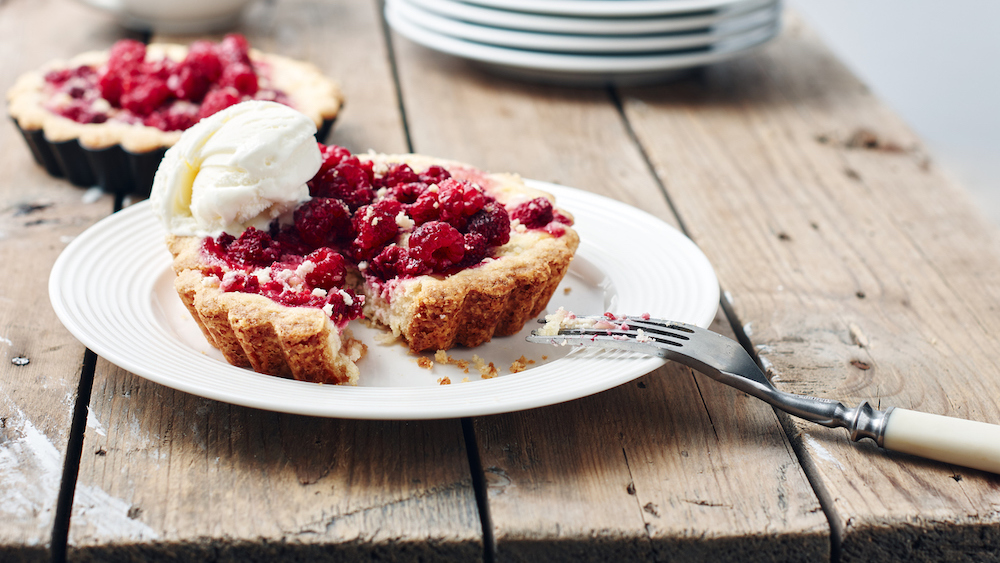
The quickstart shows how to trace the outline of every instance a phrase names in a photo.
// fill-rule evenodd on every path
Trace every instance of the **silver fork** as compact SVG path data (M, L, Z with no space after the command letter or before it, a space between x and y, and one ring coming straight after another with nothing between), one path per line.
M758 398L787 413L824 426L847 428L853 441L869 438L883 448L1000 474L1000 426L892 407L883 411L875 409L866 400L854 409L833 400L783 392L775 388L745 349L737 342L714 332L689 324L633 316L613 317L607 315L599 317L574 317L563 326L558 319L544 329L533 331L527 340L534 343L619 349L657 356L680 363Z

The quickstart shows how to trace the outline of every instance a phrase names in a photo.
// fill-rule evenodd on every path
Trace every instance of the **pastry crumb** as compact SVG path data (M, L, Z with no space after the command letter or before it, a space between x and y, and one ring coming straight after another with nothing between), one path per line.
M477 355L473 355L473 363L483 379L489 379L497 377L499 375L499 371L495 366L493 362L488 363Z
M548 359L548 356L547 355L543 355L542 354L541 359L544 361Z
M425 369L431 369L435 363L431 359L424 356L420 356L417 360L418 366Z
M470 380L468 377L466 377L462 379L462 382L466 383L471 381Z
M437 382L441 385L447 385L451 384L451 381L449 377L442 377L437 380Z
M565 295L569 295L572 291L572 288L570 287L565 287L563 290L563 294Z
M525 370L527 366L535 363L535 360L529 360L523 355L513 362L510 368L511 373L517 373Z

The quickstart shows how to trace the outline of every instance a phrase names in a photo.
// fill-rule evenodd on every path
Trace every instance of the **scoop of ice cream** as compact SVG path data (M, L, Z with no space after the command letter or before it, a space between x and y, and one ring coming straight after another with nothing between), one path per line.
M233 106L204 119L184 132L178 142L167 151L156 173L150 198L153 209L170 233L182 236L217 236L224 231L236 236L251 226L265 230L272 220L292 211L298 203L311 199L306 184L320 168L322 159L315 137L316 127L312 120L290 107L273 102L247 101Z

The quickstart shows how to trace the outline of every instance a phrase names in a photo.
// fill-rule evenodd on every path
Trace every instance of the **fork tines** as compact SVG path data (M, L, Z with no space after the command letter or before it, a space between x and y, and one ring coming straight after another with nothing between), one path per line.
M561 321L550 321L560 323L558 332L554 334L541 334L538 329L526 338L531 342L573 346L590 346L627 349L648 353L654 353L666 347L682 347L684 341L689 340L693 330L682 323L635 316L616 316L606 315L567 318ZM539 323L545 323L545 319L540 319Z

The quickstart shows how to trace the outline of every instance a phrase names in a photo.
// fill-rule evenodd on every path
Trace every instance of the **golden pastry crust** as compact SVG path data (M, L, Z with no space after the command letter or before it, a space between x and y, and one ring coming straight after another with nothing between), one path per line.
M525 323L542 312L568 269L579 242L579 235L567 225L558 237L541 230L514 227L510 241L496 250L494 259L446 277L429 275L387 282L378 287L366 282L364 316L388 327L397 336L402 336L413 351L446 350L458 345L473 347L488 341L493 337L511 335L521 330ZM509 209L537 197L545 197L554 203L553 195L528 187L516 174L488 174L466 164L419 155L369 155L357 155L378 165L403 162L419 173L432 165L443 166L457 178L475 182ZM566 211L559 210L564 216L571 217Z
M88 65L98 67L107 62L109 51L82 53L67 61L52 61L41 69L23 74L7 92L8 111L20 128L26 131L43 130L46 140L55 143L77 139L84 148L95 150L120 145L129 152L142 153L173 145L180 137L181 131L164 131L154 127L110 121L98 124L81 124L45 109L44 75L51 70ZM295 108L313 119L319 129L325 121L335 120L343 103L343 95L337 83L323 75L315 65L300 61L251 49L249 53L252 60L269 68L268 85L285 92ZM147 48L147 59L154 60L166 57L179 61L186 56L187 46L172 44L149 44Z

